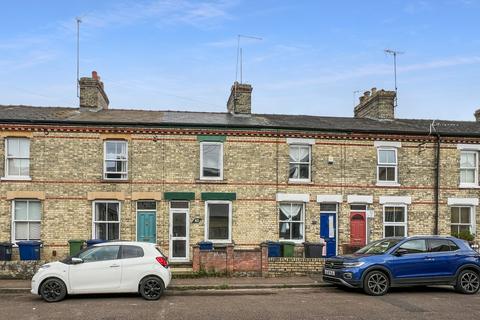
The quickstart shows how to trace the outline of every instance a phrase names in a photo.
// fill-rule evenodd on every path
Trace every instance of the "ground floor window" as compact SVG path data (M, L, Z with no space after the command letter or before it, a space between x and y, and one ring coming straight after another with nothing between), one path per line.
M468 206L452 206L451 209L451 235L457 236L461 233L464 232L472 233L472 207Z
M398 205L384 205L384 236L386 237L407 236L407 213L406 206Z
M120 231L120 202L94 202L93 230L93 235L95 239L110 240L118 240Z
M13 219L12 238L13 242L24 240L40 240L41 234L41 206L40 201L34 200L15 200L12 202L13 210Z
M279 238L282 240L304 240L304 227L305 211L305 207L303 203L280 203L279 208Z
M231 242L231 229L232 221L231 202L225 201L206 201L206 240L214 242Z

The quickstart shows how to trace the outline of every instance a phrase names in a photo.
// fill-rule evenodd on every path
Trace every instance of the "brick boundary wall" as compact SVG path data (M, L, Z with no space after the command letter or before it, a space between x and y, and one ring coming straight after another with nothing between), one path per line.
M249 249L235 249L233 244L229 244L224 247L216 248L213 250L206 251L200 250L198 245L194 246L193 251L193 261L192 268L194 272L200 272L202 271L216 273L225 273L228 275L255 275L260 276L268 274L268 248L266 244L262 244L259 248Z
M301 275L305 275L322 272L324 264L325 258L308 258L286 257L272 257L268 259L268 275L271 276Z

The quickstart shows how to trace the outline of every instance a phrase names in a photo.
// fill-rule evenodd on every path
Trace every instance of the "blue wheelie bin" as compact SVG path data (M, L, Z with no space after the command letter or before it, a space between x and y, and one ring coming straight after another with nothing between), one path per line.
M98 239L90 239L86 241L87 247L89 247L96 244L106 242L106 240Z
M40 248L42 243L39 241L18 241L17 244L19 248L20 258L20 260L40 260Z
M199 242L198 244L201 251L209 251L213 250L213 243L209 241L201 241L203 242Z
M269 241L267 242L268 246L268 257L280 257L282 256L281 251L281 243L277 242Z

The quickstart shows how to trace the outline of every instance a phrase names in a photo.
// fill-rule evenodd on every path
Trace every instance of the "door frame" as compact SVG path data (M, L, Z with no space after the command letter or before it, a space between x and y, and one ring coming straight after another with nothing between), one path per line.
M171 201L169 204L169 261L176 262L186 262L190 261L190 233L189 235L190 227L190 218L189 220L190 212L190 205L189 201L175 201L178 202L184 202L188 203L188 208L171 208ZM186 234L185 239L186 243L185 258L178 258L173 257L173 213L185 213L185 225L186 231L185 229Z
M137 200L135 206L135 237L136 241L140 241L138 239L138 212L139 214L138 203L141 202L154 202L155 204L155 209L143 209L139 211L146 212L151 212L155 217L155 245L157 242L157 234L158 230L157 225L157 201L153 200L147 200L141 201L143 200Z
M335 214L335 254L333 255L338 255L338 248L339 242L338 233L338 229L339 207L339 203L329 203L325 202L325 204L335 204L336 206L336 211L320 211L320 215L323 213L327 214L331 214L331 213ZM319 231L319 236L321 239L320 231L320 229ZM326 247L325 250L327 250Z

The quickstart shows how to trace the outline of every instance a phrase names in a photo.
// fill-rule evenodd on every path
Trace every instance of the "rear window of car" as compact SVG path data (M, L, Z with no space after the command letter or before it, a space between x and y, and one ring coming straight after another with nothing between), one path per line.
M144 256L144 252L142 248L138 246L129 245L126 245L122 246L122 259L135 258L142 257Z
M453 241L445 239L430 239L429 242L430 252L440 252L455 251L459 249L459 248Z

